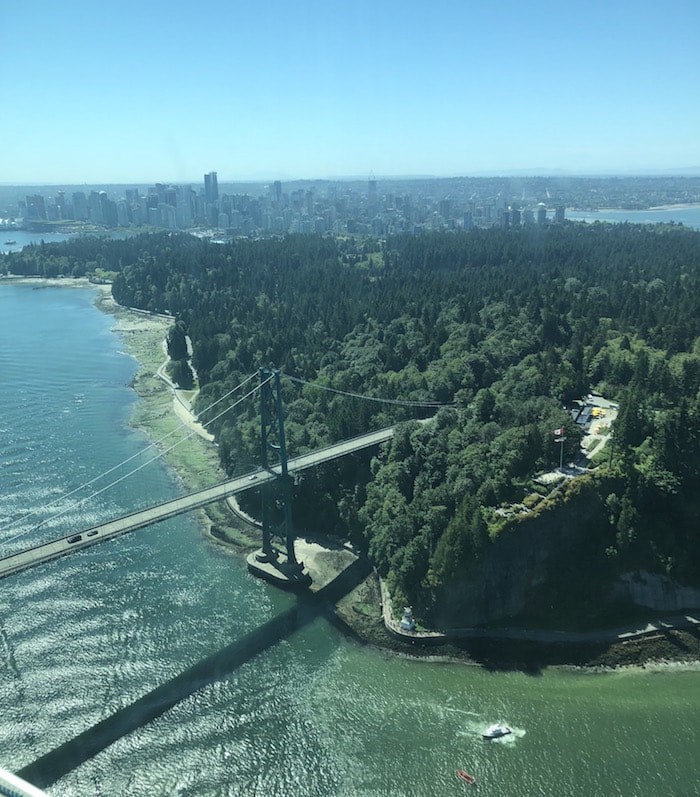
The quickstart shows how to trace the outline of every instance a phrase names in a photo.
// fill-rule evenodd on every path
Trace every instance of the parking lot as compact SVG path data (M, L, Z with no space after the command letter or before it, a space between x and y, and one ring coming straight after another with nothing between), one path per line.
M618 413L618 404L592 392L585 398L585 406L591 410L589 422L584 429L585 433L581 445L581 460L578 464L588 464L589 460L605 446L609 440L613 423Z

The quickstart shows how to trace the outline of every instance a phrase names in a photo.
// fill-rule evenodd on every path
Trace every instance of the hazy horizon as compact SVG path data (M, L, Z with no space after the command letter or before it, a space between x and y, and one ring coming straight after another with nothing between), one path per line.
M381 174L309 177L299 177L274 175L245 178L217 175L219 185L236 184L266 185L278 179L283 183L340 182L354 182L365 183L370 179L395 182L408 181L429 181L479 179L525 179L562 178L566 179L649 178L691 178L700 177L700 167L681 168L657 171L653 170L633 172L599 172L581 173L562 171L513 170L497 172L443 175L423 174L385 175ZM110 186L122 187L151 186L157 183L170 184L197 185L203 183L204 173L191 179L171 180L156 175L151 179L141 179L130 181L64 181L0 182L1 188L77 187Z

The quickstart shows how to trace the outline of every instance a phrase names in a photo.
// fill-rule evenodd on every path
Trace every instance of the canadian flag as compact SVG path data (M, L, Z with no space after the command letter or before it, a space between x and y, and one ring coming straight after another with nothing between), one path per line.
M565 430L562 426L560 428L553 430L553 434L558 437L564 436Z

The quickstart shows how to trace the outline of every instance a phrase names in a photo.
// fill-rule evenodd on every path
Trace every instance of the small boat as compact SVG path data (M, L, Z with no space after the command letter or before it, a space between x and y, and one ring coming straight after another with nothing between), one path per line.
M476 781L472 775L461 769L457 769L456 772L457 777L463 781L471 785L474 785Z
M482 737L487 740L500 738L507 735L511 734L512 730L509 726L498 723L495 723L488 726L488 728L483 732Z
M3 243L6 245L15 245L17 242L14 240L8 240Z

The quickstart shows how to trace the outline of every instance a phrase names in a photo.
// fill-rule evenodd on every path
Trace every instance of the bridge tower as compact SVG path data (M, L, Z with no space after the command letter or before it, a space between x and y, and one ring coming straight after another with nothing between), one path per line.
M291 479L288 468L280 378L280 371L264 367L259 370L260 384L261 446L261 465L263 469L276 475L275 482L261 484L262 504L262 549L254 555L259 570L269 571L257 573L272 580L296 584L307 584L310 579L303 569L303 564L297 561L294 546L294 534L291 509ZM282 524L275 526L272 520L273 489L281 497L283 512ZM285 539L286 557L282 557L272 545L273 533Z

